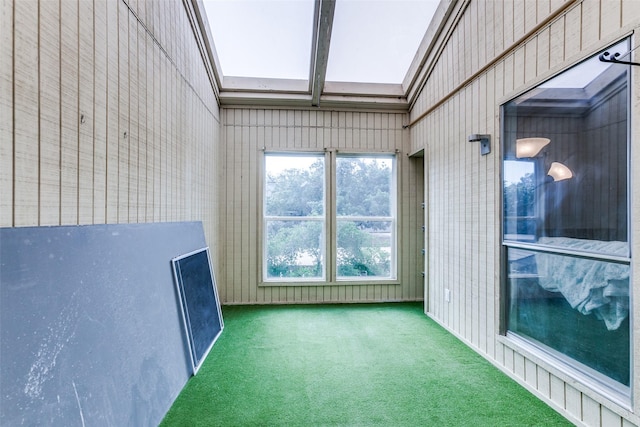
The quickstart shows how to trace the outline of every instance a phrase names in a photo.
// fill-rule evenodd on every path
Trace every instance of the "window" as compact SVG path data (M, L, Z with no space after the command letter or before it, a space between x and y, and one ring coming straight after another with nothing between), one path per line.
M393 213L395 209L392 196L393 172L393 159L389 157L338 156L336 160L337 228L337 279L348 279L365 276L370 277L391 278L395 269L393 264L395 249L395 223Z
M538 205L536 202L536 163L528 160L504 160L504 214L505 236L508 238L514 238L523 241L533 241L535 238L536 228L536 224L541 215L538 211Z
M594 57L503 105L503 242L506 260L506 334L525 342L564 365L573 372L625 396L629 396L630 374L630 322L629 318L630 282L628 145L629 113L629 71L626 65L605 63ZM611 53L628 51L628 40L606 50Z
M326 210L325 195L325 162L324 155L301 155L297 156L267 155L265 159L265 175L264 218L266 262L265 279L270 280L314 279L325 280L325 245L326 227L325 214Z
M339 154L332 152L319 154L293 154L265 153L263 278L265 282L347 282L396 279L396 248L395 155L369 155ZM327 174L327 168L335 172ZM335 196L327 198L327 193Z

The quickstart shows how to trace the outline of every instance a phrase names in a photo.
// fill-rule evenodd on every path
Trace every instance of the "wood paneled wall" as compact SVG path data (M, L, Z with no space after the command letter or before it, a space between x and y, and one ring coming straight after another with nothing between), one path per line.
M419 300L423 298L422 274L423 212L421 207L423 190L422 159L409 159L408 154L409 132L401 127L409 120L406 114L373 113L340 111L257 109L229 108L223 110L221 155L223 159L220 234L226 248L218 271L221 299L227 303L266 303L396 301ZM399 248L398 267L399 285L372 285L260 286L259 257L261 253L259 224L262 213L259 181L263 168L263 150L302 151L321 151L329 149L360 152L398 152L399 224L398 236Z
M448 36L443 35L443 42L424 87L414 102L411 114L411 151L425 147L425 175L427 206L427 275L425 296L427 313L477 351L578 425L601 426L639 424L640 418L631 411L578 382L562 371L532 355L500 335L501 273L500 251L501 183L500 105L532 87L554 74L616 41L637 31L640 24L640 2L633 0L586 0L582 1L542 0L460 0L458 11L450 17ZM638 68L633 66L631 164L638 160L639 99ZM481 157L478 143L467 143L467 136L473 133L486 133L492 135L492 153ZM634 372L640 371L639 339L640 321L636 315L633 323L635 346ZM633 380L633 407L636 414L640 407L640 380ZM632 178L635 200L640 182L640 174L633 172ZM640 217L640 204L633 202L632 219ZM640 282L636 277L633 281L634 294L640 293ZM640 229L634 226L632 240L638 242ZM450 290L450 302L445 301L445 289ZM634 47L639 45L633 36Z
M0 227L202 220L209 240L213 247L216 236L216 191L212 190L217 176L217 150L219 135L219 111L213 85L209 79L191 22L193 18L186 2L165 0L2 0L0 35Z

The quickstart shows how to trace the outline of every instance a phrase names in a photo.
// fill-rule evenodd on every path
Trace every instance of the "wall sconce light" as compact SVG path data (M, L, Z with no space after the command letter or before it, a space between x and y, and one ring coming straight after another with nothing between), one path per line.
M482 134L472 134L468 136L468 142L475 142L480 141L480 149L481 155L485 155L489 154L491 150L490 145L490 135Z
M550 139L546 138L535 137L531 138L522 138L516 140L516 158L529 158L534 157L539 154L544 147L550 143Z
M548 175L552 177L556 182L559 181L569 179L573 177L572 171L565 165L559 162L552 162L549 170Z

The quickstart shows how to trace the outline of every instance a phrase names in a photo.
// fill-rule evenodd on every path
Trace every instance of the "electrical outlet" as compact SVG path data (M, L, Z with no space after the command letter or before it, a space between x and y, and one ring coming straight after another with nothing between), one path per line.
M451 294L450 296L450 291L449 289L445 289L444 292L445 301L448 302L450 302Z

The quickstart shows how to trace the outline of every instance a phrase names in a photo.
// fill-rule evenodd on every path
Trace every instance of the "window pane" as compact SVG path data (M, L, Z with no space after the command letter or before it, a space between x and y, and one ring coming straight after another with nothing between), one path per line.
M291 0L269 1L243 0L203 0L212 36L224 76L258 77L307 80L309 77L314 9L314 0Z
M510 303L508 313L509 330L531 339L627 386L630 382L629 265L598 261L563 255L508 248L508 280Z
M337 228L337 261L338 277L348 278L365 276L372 277L390 278L392 265L392 247L393 237L391 221L353 221L339 220Z
M504 210L505 238L510 239L524 241L534 241L537 234L537 219L538 215L536 199L535 195L536 191L535 178L535 163L528 161L518 161L508 160L504 162Z
M504 105L504 131L505 151L504 174L504 239L534 242L541 237L564 237L608 241L627 241L628 203L627 181L628 97L627 93L628 67L602 63L596 56ZM625 42L607 50L611 52L628 50ZM582 78L564 79L565 75L577 75Z
M389 157L361 157L339 156L336 160L336 166L337 216L368 216L387 217L392 215L392 204L391 191L393 159Z
M267 278L323 278L324 272L324 221L266 221L267 269Z
M439 4L439 0L404 0L382 1L336 1L326 76L327 81L383 83L402 83L430 22Z
M324 215L324 157L316 155L309 156L277 155L265 155L265 164L266 177L265 186L265 216L298 216L303 217Z

